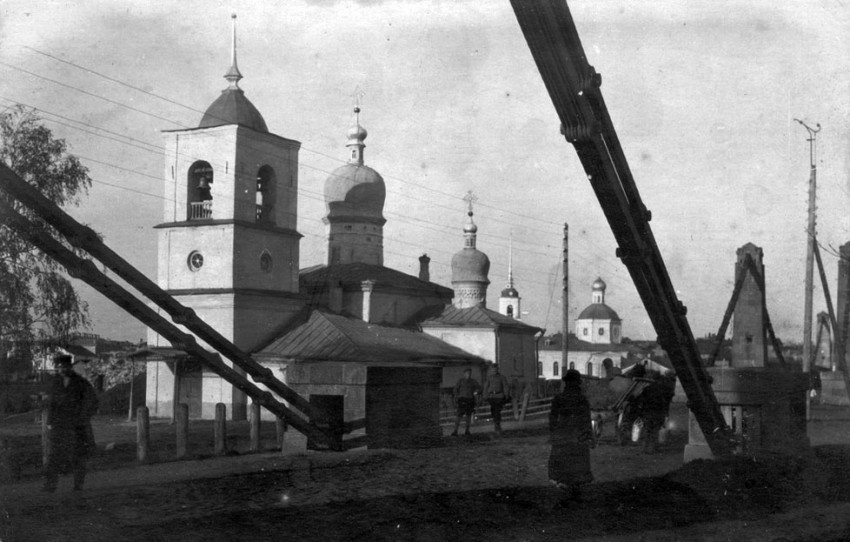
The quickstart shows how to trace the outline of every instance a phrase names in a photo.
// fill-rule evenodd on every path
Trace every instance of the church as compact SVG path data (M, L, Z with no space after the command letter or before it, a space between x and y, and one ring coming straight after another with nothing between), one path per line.
M372 405L398 405L389 419L424 414L410 411L409 405L424 405L431 428L439 409L430 390L450 390L467 367L483 380L489 367L498 362L504 373L521 387L537 378L536 336L542 331L519 321L519 297L511 283L508 315L486 309L489 258L476 248L471 199L462 249L452 258L452 289L430 282L428 255L421 256L418 277L383 266L385 182L380 174L365 163L367 130L361 125L359 106L345 135L348 162L331 172L324 184L327 234L327 261L301 269L298 231L299 141L271 133L262 116L238 85L242 77L237 66L234 23L231 65L225 76L228 85L206 110L197 127L165 132L165 189L163 221L155 227L158 237L157 284L257 361L273 370L280 380L343 423L362 422L380 414ZM150 329L144 358L147 364L147 404L153 416L170 416L176 402L188 404L190 418L213 418L217 402L225 404L229 419L245 419L249 402L244 394Z
M622 344L622 321L614 309L605 303L606 284L600 277L591 284L591 303L576 317L574 334L569 334L567 366L563 366L561 340L546 339L540 350L540 375L546 379L560 379L565 370L574 369L587 376L602 377L610 377L648 357L644 349L632 344Z

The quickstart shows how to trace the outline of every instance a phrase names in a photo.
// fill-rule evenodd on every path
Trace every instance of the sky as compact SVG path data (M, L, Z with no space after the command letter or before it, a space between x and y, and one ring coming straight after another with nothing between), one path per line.
M94 184L82 204L67 211L102 234L109 246L150 277L156 277L156 225L162 222L164 163L161 131L196 127L204 111L227 85L223 76L230 64L231 14L236 12L240 86L262 114L271 132L300 142L298 229L301 233L301 268L327 260L322 190L329 173L346 161L345 134L352 121L355 95L361 95L361 123L368 131L364 161L383 175L387 188L384 234L385 265L415 275L422 252L431 256L431 280L450 287L450 257L463 246L464 194L474 192L478 246L492 261L487 305L494 309L507 280L510 244L514 282L522 298L523 320L552 332L561 331L562 225L569 224L569 324L591 300L591 283L600 276L607 284L606 302L621 315L625 337L650 340L656 337L627 271L615 255L615 241L573 149L558 132L560 124L508 1L488 0L339 2L85 1L0 1L0 111L19 102L36 109L48 125L90 169ZM837 258L831 253L850 240L850 133L850 12L843 1L608 1L568 2L589 61L603 77L601 89L642 198L653 214L652 230L696 337L717 331L733 289L735 250L749 241L763 248L770 318L778 336L786 341L802 341L810 148L805 129L792 119L823 126L817 137L817 231L832 295L836 292ZM92 313L92 331L109 338L137 341L145 336L143 327L99 294L80 285ZM819 283L814 290L814 313L827 309Z

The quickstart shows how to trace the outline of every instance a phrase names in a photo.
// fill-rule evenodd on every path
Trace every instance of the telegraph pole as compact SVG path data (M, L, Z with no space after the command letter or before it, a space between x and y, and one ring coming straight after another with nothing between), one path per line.
M568 250L568 224L565 223L563 232L563 279L562 302L562 361L561 365L562 369L562 373L568 369L568 348L569 314L569 302L568 285L569 281Z
M814 245L816 241L816 135L821 129L820 124L816 124L816 129L812 128L799 119L793 119L806 129L809 135L808 140L810 148L810 168L808 214L808 225L806 233L807 244L806 261L805 296L803 332L803 354L802 371L807 374L811 372L811 357L813 289ZM810 419L810 397L807 391L806 396L806 419Z

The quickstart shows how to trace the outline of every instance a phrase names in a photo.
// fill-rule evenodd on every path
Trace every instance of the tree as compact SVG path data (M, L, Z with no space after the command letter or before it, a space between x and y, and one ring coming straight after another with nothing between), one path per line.
M0 218L0 375L20 370L31 363L35 344L46 339L66 336L74 331L88 326L87 303L80 298L61 266L33 246L19 238ZM0 114L0 160L41 193L59 206L78 205L81 196L86 194L92 182L87 169L76 156L67 154L65 140L54 137L51 131L42 124L35 111L20 105ZM62 241L61 237L26 208L1 191L0 196L17 210L31 219L36 225L50 231L56 239Z

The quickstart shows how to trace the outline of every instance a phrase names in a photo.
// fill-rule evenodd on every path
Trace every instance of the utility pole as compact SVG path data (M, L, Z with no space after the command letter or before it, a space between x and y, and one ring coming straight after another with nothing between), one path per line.
M568 286L569 282L568 247L568 224L564 223L563 244L563 279L562 302L562 361L561 365L562 369L562 373L568 369L568 354L569 308L569 301Z
M806 129L809 135L810 157L809 197L808 206L808 225L806 233L807 244L806 263L804 321L803 326L803 354L802 371L807 374L811 371L812 328L814 253L814 245L816 241L816 135L821 129L820 124L816 124L816 129L812 128L799 119L793 119ZM806 420L810 419L810 397L807 391L806 396Z

